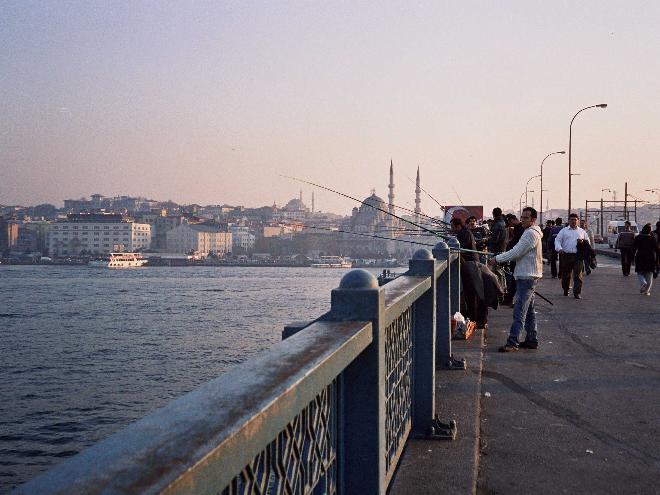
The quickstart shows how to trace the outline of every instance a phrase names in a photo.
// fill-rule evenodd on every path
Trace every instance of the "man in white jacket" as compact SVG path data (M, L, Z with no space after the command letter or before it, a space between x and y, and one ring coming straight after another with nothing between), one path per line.
M516 261L514 276L517 284L513 314L513 321L506 344L499 348L500 352L511 352L516 351L520 348L531 349L538 349L537 329L534 304L535 288L543 273L542 252L542 231L536 224L537 212L534 208L526 207L523 211L520 219L525 230L519 242L510 250L496 256L489 261L490 265L512 261ZM518 338L524 328L526 335L524 341L519 343Z

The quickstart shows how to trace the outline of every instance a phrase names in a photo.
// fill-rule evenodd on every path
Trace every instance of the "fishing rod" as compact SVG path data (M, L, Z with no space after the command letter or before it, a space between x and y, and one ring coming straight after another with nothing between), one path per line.
M437 237L447 240L449 237L440 233L427 228L414 222L403 218L386 210L346 194L318 184L302 179L290 176L279 174L280 176L320 188L347 198L382 212L399 220L405 222L414 226Z
M309 228L320 230L335 232L343 233L352 235L363 236L373 238L381 239L390 241L394 241L407 243L424 246L428 246L433 247L434 245L432 244L416 242L417 241L410 241L401 239L397 239L371 234L354 232L350 231L346 231L332 228L327 228L316 226L310 226Z
M445 206L441 205L433 196L420 185L420 190L422 191L440 207L442 211L445 211ZM416 181L414 181L409 177L407 177L409 181L416 184Z
M544 296L536 290L534 290L534 293L541 298L541 299L554 306L554 304L551 300ZM502 272L508 275L513 276L512 272L508 269L503 266L501 268Z
M343 233L347 234L367 237L381 239L390 241L394 241L407 243L416 245L433 247L436 245L425 243L401 239L397 239L388 237L380 236L368 233L361 233L350 231L346 231L338 229L321 227L317 226L309 226L309 228L327 231ZM466 248L453 248L452 246L451 250L454 251L474 253L480 254L488 256L494 256L494 254L492 253L468 249Z
M366 205L390 215L403 221L407 221L406 220L396 215L391 214L387 211L353 197L335 190L298 178L281 174L279 174L280 176L318 187L340 195ZM392 203L388 203L388 206L392 206L412 214L419 215L441 226L447 226L450 224L444 221L422 213L418 213L411 209Z

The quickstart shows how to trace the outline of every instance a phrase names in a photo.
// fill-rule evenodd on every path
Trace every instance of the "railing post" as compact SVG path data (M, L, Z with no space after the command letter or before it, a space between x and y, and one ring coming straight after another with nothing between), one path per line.
M448 245L444 242L440 241L433 247L433 255L435 259L441 262L446 262L446 266L437 280L436 305L436 360L440 366L445 366L450 359L451 353L451 315L450 280L450 250Z
M449 263L450 273L450 310L452 315L457 312L460 312L460 296L461 290L460 267L460 253L458 249L460 245L459 241L454 237L450 237L447 242L450 250L455 250L456 256L454 257L450 255Z
M436 298L437 317L436 322L437 327L436 340L436 361L440 367L448 369L465 369L466 365L464 360L458 360L453 357L451 345L452 292L452 284L456 283L460 292L460 276L456 275L452 276L452 255L449 246L444 242L440 241L434 247L432 252L435 259L441 262L446 262L446 267L438 279ZM457 262L456 263L457 269L460 269Z
M339 288L332 290L330 318L334 320L371 321L373 326L373 340L370 346L344 370L340 388L341 457L340 464L340 487L346 487L340 492L372 494L384 494L386 469L385 462L385 392L384 368L385 364L384 339L382 326L384 311L384 299L375 276L365 270L355 269L347 273L342 279Z
M412 433L417 436L426 435L435 413L435 356L436 322L436 281L435 274L436 264L431 252L426 249L420 249L414 253L413 257L409 262L409 270L407 275L431 277L431 288L415 302L414 313L413 343L414 347L413 375L413 402Z

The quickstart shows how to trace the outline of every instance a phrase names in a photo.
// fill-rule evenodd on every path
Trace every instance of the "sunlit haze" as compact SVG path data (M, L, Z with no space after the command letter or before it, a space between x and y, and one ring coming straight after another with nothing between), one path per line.
M443 204L479 204L516 209L528 179L539 173L542 159L551 152L568 149L570 120L580 108L607 102L608 107L583 111L573 123L572 156L574 207L601 197L601 189L612 188L622 200L625 180L636 198L658 201L644 189L660 188L660 52L660 2L528 2L311 2L27 2L2 2L0 21L0 204L61 203L92 194L141 196L184 203L244 205L250 207L285 203L303 190L303 199L309 206L313 188L284 178L280 174L301 177L363 199L373 189L386 199L390 159L395 164L396 204L409 208L414 200L414 176L419 165L422 187ZM567 207L568 154L549 157L544 164L544 200L553 208ZM348 214L355 203L316 188L315 209ZM439 214L439 208L425 195L421 206L426 214ZM529 193L538 206L539 180L532 179Z

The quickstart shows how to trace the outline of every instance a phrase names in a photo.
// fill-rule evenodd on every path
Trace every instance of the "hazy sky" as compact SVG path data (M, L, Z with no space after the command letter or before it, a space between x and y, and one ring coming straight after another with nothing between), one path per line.
M0 204L56 203L94 193L139 195L184 203L281 204L298 195L299 185L277 174L300 176L364 199L372 188L386 199L390 158L395 161L396 203L409 208L414 200L413 176L420 165L422 186L442 203L483 204L487 207L517 205L528 178L539 173L541 160L551 151L568 150L569 122L580 108L606 102L609 108L581 112L573 126L573 171L582 175L574 177L573 205L600 198L602 188L616 189L621 200L626 179L631 193L650 200L656 197L642 190L660 186L660 2L623 1L345 2L28 1L18 0L0 4ZM567 207L568 156L555 155L544 162L544 186L551 208ZM316 191L316 209L348 213L353 203L327 192ZM437 214L439 209L429 198L422 197L424 213ZM309 204L312 187L303 186L304 200ZM531 181L538 207L538 180Z

